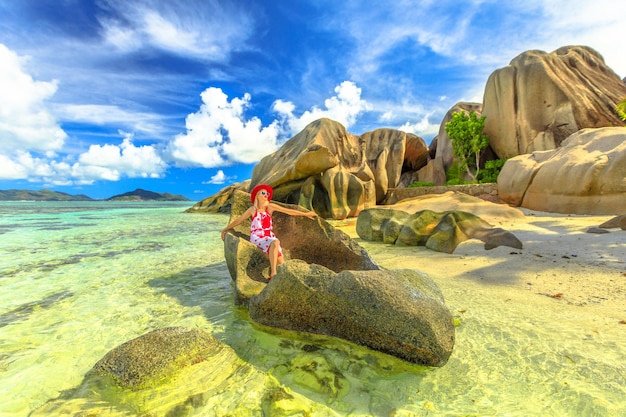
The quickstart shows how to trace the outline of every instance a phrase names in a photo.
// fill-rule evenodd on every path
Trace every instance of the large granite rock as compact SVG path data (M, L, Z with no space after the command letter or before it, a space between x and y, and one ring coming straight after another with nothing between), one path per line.
M432 250L448 253L452 253L460 243L470 239L479 239L485 243L485 249L492 249L499 246L507 246L522 249L523 245L513 234L500 228L495 228L479 217L471 213L460 211L453 211L437 212L429 210L422 210L411 214L405 211L388 209L366 209L359 214L355 230L362 239L370 241L379 241L389 244L416 246L424 246Z
M325 267L300 261L288 261L279 268L277 274L262 292L252 297L249 304L250 316L255 321L268 326L339 337L370 348L399 357L408 361L428 366L443 366L447 361L453 349L455 334L452 315L445 305L441 291L427 275L412 270L378 271L345 271L336 273Z
M535 152L509 159L504 166L498 178L498 194L500 199L512 205L540 211L579 214L626 214L626 129L622 127L585 129L575 133L565 140L557 150Z
M286 262L278 267L276 274L270 282L266 280L269 264L266 258L248 239L249 224L242 224L233 232L226 235L224 249L228 269L235 283L236 303L249 307L251 318L260 323L275 327L336 336L413 362L434 366L442 366L449 356L454 342L454 330L450 313L445 306L439 290L429 278L416 271L382 271L362 248L347 235L319 218L314 220L299 216L290 216L274 213L274 230L282 245ZM248 193L235 192L231 216L239 216L250 205Z
M311 263L319 264L337 272L344 270L374 270L379 268L366 251L346 234L319 217L315 219L299 216L291 216L276 212L273 217L275 235L280 239L285 259L298 259ZM250 297L264 288L269 274L269 260L256 246L249 242L250 221L246 221L237 227L233 233L228 233L225 238L224 253L229 273L235 282L236 302L245 305ZM237 190L233 196L231 219L240 216L250 205L250 195ZM297 205L290 208L298 209Z
M313 122L283 145L278 151L263 158L254 168L250 188L265 182L274 188L274 200L299 205L314 211L324 218L342 219L356 216L360 210L383 202L389 189L396 187L404 169L419 169L428 159L428 150L422 139L414 135L394 129L378 129L359 136L348 133L340 123L329 119L320 119Z
M356 231L362 239L370 241L379 241L389 244L424 246L432 250L449 253L453 253L458 244L469 239L479 239L485 243L485 249L491 249L500 246L507 246L521 249L523 245L512 233L492 225L512 219L523 219L524 215L521 211L503 204L498 204L460 192L449 191L441 194L429 194L401 200L395 204L365 210L360 213L357 220Z
M482 115L486 116L484 132L489 136L491 146L499 158L510 158L518 155L557 148L568 136L581 129L624 125L614 110L615 105L626 95L626 87L623 82L605 63L601 55L591 48L582 46L567 46L550 53L539 51L527 51L512 60L508 66L497 70L489 77L485 89Z
M230 213L232 201L232 197L235 191L248 191L250 187L250 180L232 184L222 189L218 193L203 200L195 204L184 212L189 213Z
M444 179L445 177L445 172L451 167L455 160L452 142L447 133L445 127L446 124L451 121L452 117L455 113L468 113L473 111L475 113L480 117L482 113L482 104L471 102L459 102L449 109L441 122L438 135L436 136L437 143L435 159L440 159L444 170Z

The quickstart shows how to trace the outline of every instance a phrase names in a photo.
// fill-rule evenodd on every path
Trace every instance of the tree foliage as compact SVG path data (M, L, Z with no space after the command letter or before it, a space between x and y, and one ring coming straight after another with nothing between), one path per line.
M626 121L626 98L623 99L623 100L616 105L616 110L618 114L623 121Z
M489 146L489 138L483 133L485 116L478 117L473 110L468 113L460 112L453 113L451 120L445 124L445 129L452 143L454 153L461 165L476 183L477 177L480 170L479 162L481 152ZM476 166L476 172L474 173L470 170L470 166Z
M497 182L497 178L505 163L507 159L496 159L492 160L486 161L484 169L480 172L479 183L493 183Z

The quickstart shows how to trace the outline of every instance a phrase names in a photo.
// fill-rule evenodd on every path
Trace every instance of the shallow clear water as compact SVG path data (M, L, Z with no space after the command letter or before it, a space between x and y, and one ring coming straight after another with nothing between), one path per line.
M547 297L530 300L506 293L506 287L485 288L471 282L440 283L448 305L460 322L454 353L444 368L426 369L335 339L262 328L249 320L244 310L233 307L232 283L225 265L219 232L228 220L226 215L183 214L189 203L41 203L0 203L0 417L73 415L96 416L148 415L191 416L224 415L268 415L267 402L280 389L292 398L293 415L458 416L626 416L626 338L624 327L614 326L572 305L557 310ZM170 326L196 327L207 331L231 348L213 363L191 367L163 386L147 392L94 392L82 379L101 357L118 345L153 330ZM382 245L363 244L386 267L394 262ZM405 249L397 256L419 256L419 249Z

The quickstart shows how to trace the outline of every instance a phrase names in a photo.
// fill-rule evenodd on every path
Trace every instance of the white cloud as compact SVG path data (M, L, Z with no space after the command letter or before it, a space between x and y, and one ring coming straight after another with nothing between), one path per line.
M131 178L160 178L166 170L166 164L161 158L153 146L143 146L137 147L132 144L132 135L127 134L121 145L91 145L88 151L80 155L78 162L72 168L72 174L80 178L86 178L92 180L102 179L115 181L124 176Z
M67 136L47 107L46 101L55 94L57 87L57 81L48 82L36 81L22 70L22 58L0 43L0 152L33 151L52 153L61 149Z
M203 0L189 1L182 7L176 3L157 1L130 2L122 0L110 0L108 4L118 17L101 17L102 35L106 42L124 53L146 47L153 47L182 55L192 56L205 60L221 61L228 57L231 51L243 47L243 43L253 31L255 26L252 12L233 3L208 2Z
M127 134L121 145L92 145L89 150L78 157L78 163L69 155L58 157L63 150L67 136L60 126L45 102L57 92L57 83L36 81L22 70L22 58L0 43L0 129L0 179L26 179L55 185L88 184L100 179L115 181L123 177L135 177L154 178L162 176L167 167L154 146L135 147L132 143L132 135ZM132 126L133 130L148 132L158 130L152 121L156 118L148 114L127 113L114 106L76 105L56 106L54 114L62 116L67 120L101 125L113 123Z
M277 149L277 140L278 132L277 121L263 128L261 120L256 117L246 120L245 110L249 105L251 96L247 93L241 98L234 98L230 101L225 93L219 88L209 87L201 95L203 103L198 111L187 116L186 123L187 133L176 136L170 145L168 150L173 160L180 166L200 166L209 168L226 165L233 163L253 163Z
M119 146L115 145L92 145L87 152L80 155L77 162L72 162L71 157L67 157L63 160L54 160L33 156L30 152L18 151L11 157L0 154L0 179L27 179L33 182L40 182L53 185L91 184L98 180L117 181L124 177L133 178L161 178L167 167L153 146L143 146L137 147L132 144L131 138L128 134Z
M595 0L591 2L584 0L537 0L537 5L543 12L543 30L537 33L537 40L543 44L542 48L549 52L562 46L571 45L583 45L592 47L604 57L607 65L619 74L622 78L626 76L626 56L624 52L623 37L617 34L623 33L624 23L623 14L616 11L616 3L612 0Z
M223 184L234 179L236 179L236 175L235 177L227 176L224 172L223 170L218 170L215 175L212 176L209 181L203 182L203 184Z
M412 133L425 139L429 139L433 136L437 135L439 131L440 125L438 124L433 124L428 121L428 116L424 116L421 120L415 123L406 122L406 123L397 129L408 133Z
M246 118L245 111L250 105L251 96L247 93L241 98L234 98L230 101L225 93L219 88L209 87L201 95L203 103L197 113L188 114L186 120L187 133L176 136L168 148L169 156L180 166L200 166L209 168L227 165L234 163L253 163L278 149L282 139L295 135L314 120L325 117L335 120L349 127L355 122L358 115L369 109L369 104L361 98L361 89L351 82L345 81L334 89L337 95L325 100L325 109L314 107L299 116L294 115L295 106L290 101L276 100L272 108L280 117L264 127L259 117Z
M7 156L0 154L0 179L15 180L20 179L24 179L28 178L28 171L26 167L22 165L11 159Z
M162 130L159 116L155 114L130 111L123 109L118 106L112 105L78 104L64 104L55 106L55 114L66 121L99 125L112 125L123 126L127 129L137 132L142 132L156 137Z
M321 118L329 118L339 122L347 128L351 127L355 123L358 116L366 111L371 110L371 107L367 101L361 99L361 88L357 87L356 84L350 81L344 81L334 89L336 95L325 100L325 109L321 109L315 106L310 110L305 111L302 115L298 116L294 115L295 106L290 102L278 100L273 104L273 110L277 112L287 127L289 135L294 135L301 131L310 123Z

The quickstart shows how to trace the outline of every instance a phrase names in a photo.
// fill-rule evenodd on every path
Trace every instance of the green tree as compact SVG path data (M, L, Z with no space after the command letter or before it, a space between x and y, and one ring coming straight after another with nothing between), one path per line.
M626 96L621 102L617 103L616 108L616 110L618 114L623 121L626 121Z
M461 167L465 169L475 183L480 169L479 163L482 150L486 149L489 144L489 138L483 133L485 116L478 117L475 112L471 111L469 113L461 112L453 113L451 120L445 124L445 129L452 143L454 154L460 162ZM474 174L470 169L470 165L476 166L476 171Z

